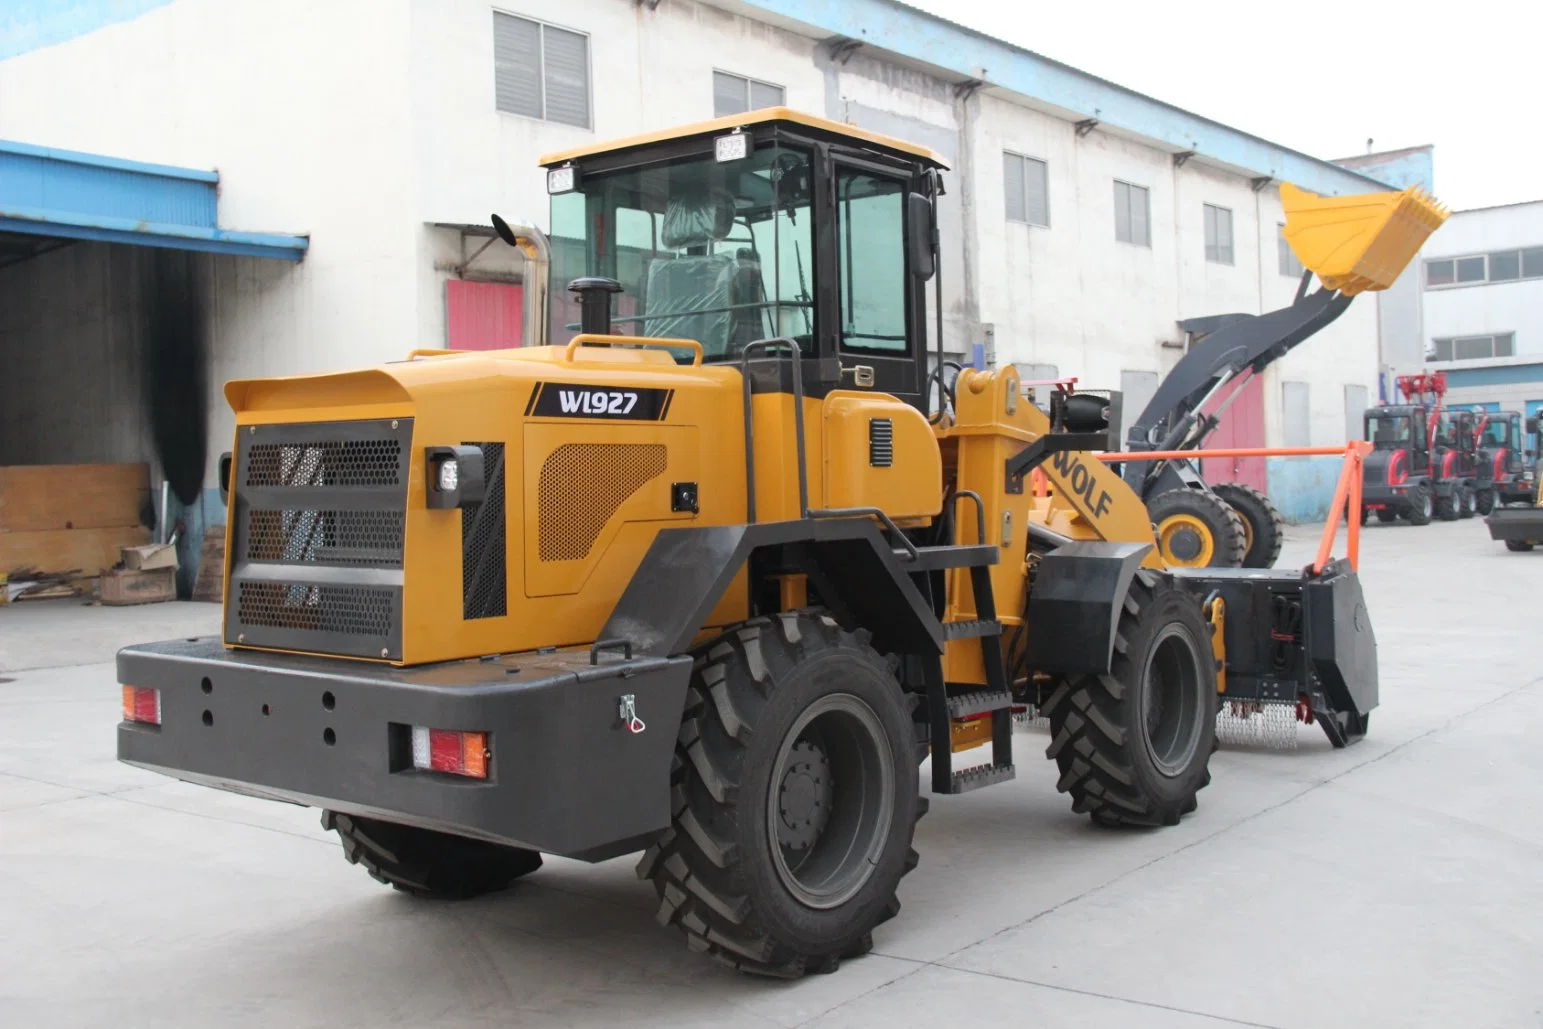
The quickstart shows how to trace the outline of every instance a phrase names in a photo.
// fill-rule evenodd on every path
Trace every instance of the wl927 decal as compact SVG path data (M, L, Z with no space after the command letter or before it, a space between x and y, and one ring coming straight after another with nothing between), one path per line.
M668 411L673 393L671 389L600 386L545 382L534 387L525 412L526 416L645 421L663 421Z

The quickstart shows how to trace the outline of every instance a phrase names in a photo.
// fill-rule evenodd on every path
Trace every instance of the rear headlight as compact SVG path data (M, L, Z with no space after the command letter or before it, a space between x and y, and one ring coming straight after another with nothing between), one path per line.
M412 729L412 758L414 768L482 779L487 778L487 763L490 756L486 733L434 729L415 725Z
M145 688L122 685L122 709L124 721L157 725L161 725L160 690L151 688Z

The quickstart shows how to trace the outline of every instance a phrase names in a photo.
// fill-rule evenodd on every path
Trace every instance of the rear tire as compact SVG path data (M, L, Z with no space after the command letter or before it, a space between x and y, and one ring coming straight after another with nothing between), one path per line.
M919 795L912 703L885 662L868 644L866 633L848 634L820 611L755 618L722 634L699 651L672 768L672 824L641 857L638 876L652 881L660 900L658 921L680 927L690 947L744 972L788 978L835 970L841 959L870 951L872 929L898 912L897 885L918 859L911 845L916 820L927 808Z
M1220 483L1212 486L1213 492L1234 509L1239 516L1245 535L1245 551L1241 567L1256 568L1272 568L1280 554L1284 539L1284 521L1279 511L1264 493L1241 483Z
M1153 498L1147 505L1161 555L1169 567L1241 567L1245 552L1243 523L1237 512L1217 495L1206 490L1186 487L1169 490Z
M467 899L507 888L519 878L542 867L542 858L539 852L399 824L323 810L321 822L324 829L336 831L342 840L344 856L350 863L362 865L373 878L400 891L417 896L444 899Z
M1452 521L1458 518L1461 504L1457 488L1443 495L1436 495L1433 501L1433 511L1436 518L1445 521Z
M1432 519L1435 507L1430 485L1426 483L1419 483L1408 492L1408 507L1406 511L1406 516L1410 524L1416 526L1428 525Z
M1497 502L1496 490L1490 489L1482 489L1477 492L1476 499L1476 509L1478 514L1487 516L1495 509Z
M1506 540L1505 545L1508 550L1515 552L1527 552L1534 549L1534 543L1528 541Z
M1197 807L1196 792L1209 783L1208 761L1214 748L1217 705L1216 666L1208 628L1196 599L1165 576L1142 569L1132 583L1120 617L1111 669L1109 673L1091 673L1062 679L1042 710L1049 719L1052 741L1046 752L1061 772L1056 788L1071 795L1074 812L1089 814L1099 825L1171 826Z
M1458 493L1458 518L1467 519L1474 517L1477 509L1476 491L1470 487L1461 487Z

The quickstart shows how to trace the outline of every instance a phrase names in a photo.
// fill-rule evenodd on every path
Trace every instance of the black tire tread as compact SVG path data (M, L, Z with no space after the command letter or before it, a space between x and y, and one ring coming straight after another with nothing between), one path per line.
M1132 668L1126 640L1134 636L1140 614L1159 589L1176 589L1165 577L1145 570L1138 573L1129 590L1138 602L1122 611L1111 671L1063 678L1041 711L1050 720L1051 742L1045 754L1056 762L1060 773L1056 789L1071 796L1073 812L1090 816L1097 823L1108 826L1172 826L1197 806L1193 793L1174 804L1159 804L1141 792L1126 747L1132 740L1132 728L1122 725L1120 706ZM1214 732L1214 699L1206 716L1207 729ZM1205 741L1199 759L1208 762L1212 746ZM1210 782L1208 766L1199 778L1197 790Z
M1211 488L1220 498L1235 509L1241 518L1250 522L1253 527L1253 544L1244 555L1242 567L1269 568L1274 566L1281 552L1285 535L1284 520L1279 510L1263 492L1242 483L1216 483Z
M1428 525L1434 516L1436 508L1436 500L1432 497L1432 513L1428 516L1424 510L1424 505L1420 495L1417 491L1423 491L1424 496L1430 494L1431 488L1428 483L1419 483L1413 489L1408 499L1405 515L1410 524L1416 526Z
M1213 555L1210 567L1241 567L1245 553L1245 537L1242 520L1235 509L1215 494L1202 489L1182 487L1161 493L1147 503L1150 519L1154 526L1171 514L1182 512L1197 515L1213 530Z
M676 925L686 936L688 948L747 974L789 979L836 970L843 958L860 956L872 949L871 925L833 954L802 955L781 944L759 919L750 899L736 888L742 858L735 845L712 832L714 816L732 818L739 787L742 752L754 732L755 713L775 686L762 647L777 647L802 655L826 647L857 648L882 664L883 660L869 645L868 632L845 633L827 613L812 611L754 618L731 629L696 652L696 664L672 768L672 825L645 851L636 869L640 879L652 879L660 904L656 918L661 925ZM875 926L895 916L901 907L893 893L883 905ZM903 875L915 867L917 857L908 837ZM915 820L927 812L926 798L917 797ZM704 788L689 790L692 778Z
M414 896L444 899L467 899L505 889L517 879L540 868L543 861L539 852L326 810L321 813L322 828L339 833L345 859L364 868L377 881Z

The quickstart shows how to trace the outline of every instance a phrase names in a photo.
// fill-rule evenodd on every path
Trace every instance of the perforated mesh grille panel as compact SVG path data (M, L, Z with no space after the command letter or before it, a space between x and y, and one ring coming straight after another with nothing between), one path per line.
M570 561L586 558L601 531L622 504L648 481L664 473L667 465L667 447L662 444L566 444L554 449L543 464L539 479L538 508L539 553L541 561Z
M402 443L394 439L367 439L308 443L258 443L250 446L246 462L246 486L336 486L349 487L398 485Z
M402 592L413 419L389 418L245 425L238 435L235 460L239 472L231 498L227 542L231 558L224 636L232 644L371 658L402 658Z
M506 521L504 455L505 445L496 441L464 444L482 449L487 480L485 501L462 509L463 569L463 619L501 617L506 614Z
M377 511L286 509L252 509L249 514L249 525L246 542L246 559L253 561L286 562L359 567L402 567L405 513L400 511Z
M305 630L357 636L385 637L391 629L393 591L389 589L349 586L292 584L261 581L244 581L239 583L238 601L239 619L245 625L294 630Z

